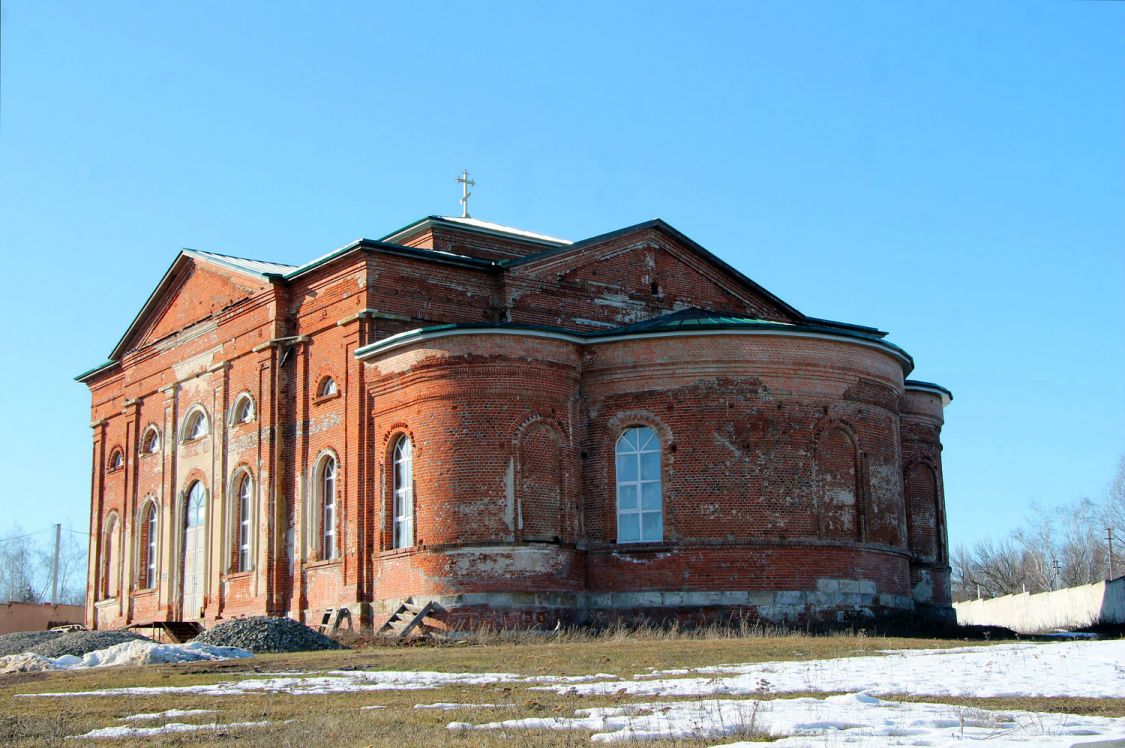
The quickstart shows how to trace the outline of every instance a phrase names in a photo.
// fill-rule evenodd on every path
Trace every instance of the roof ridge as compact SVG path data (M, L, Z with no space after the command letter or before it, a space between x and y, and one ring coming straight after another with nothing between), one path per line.
M298 267L300 266L274 261L233 255L224 253L216 252L212 250L205 250L183 247L184 251L196 253L220 258L273 265L280 265L288 267Z

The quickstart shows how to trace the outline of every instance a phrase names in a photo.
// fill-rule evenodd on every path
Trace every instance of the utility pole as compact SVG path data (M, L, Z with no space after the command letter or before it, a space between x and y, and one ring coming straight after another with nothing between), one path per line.
M51 601L53 606L58 604L58 579L60 552L61 530L61 523L55 523L55 535L54 550L52 568L52 596Z
M1108 579L1112 579L1115 578L1114 568L1112 527L1107 527L1106 530L1107 534L1108 566L1109 572Z

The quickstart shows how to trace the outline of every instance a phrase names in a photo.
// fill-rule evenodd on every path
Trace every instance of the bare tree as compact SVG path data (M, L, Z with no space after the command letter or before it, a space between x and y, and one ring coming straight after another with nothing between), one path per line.
M40 559L32 536L26 533L17 525L4 534L5 538L0 544L0 598L7 601L28 602L39 602L36 591L37 583L35 575Z
M979 597L991 597L1027 591L1033 593L1093 583L1106 578L1112 569L1122 573L1125 569L1119 562L1125 555L1125 525L1125 455L1123 455L1103 501L1097 502L1084 498L1068 503L1048 506L1033 504L1026 520L1008 539L998 542L987 539L970 548L958 547L951 557L954 599L959 601ZM1110 527L1122 541L1111 566L1105 531Z
M53 534L48 532L26 533L17 525L3 533L0 542L0 601L35 602L49 602L52 589L51 571L53 562ZM59 602L66 604L81 604L85 598L86 549L82 534L68 530L62 533L59 557Z

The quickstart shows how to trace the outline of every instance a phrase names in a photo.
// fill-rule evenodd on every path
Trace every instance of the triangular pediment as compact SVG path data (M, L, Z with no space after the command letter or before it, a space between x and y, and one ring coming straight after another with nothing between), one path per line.
M269 286L269 280L263 275L232 269L200 257L198 253L181 253L165 275L110 356L115 361L129 351L140 349L215 316L218 313L252 296Z
M804 315L663 221L658 219L506 264L513 284L521 289L513 314L519 316L518 306L535 303L535 291L527 288L530 281L538 281L544 294L557 295L573 288L576 298L586 296L591 303L581 319L599 325L620 325L633 323L679 309L698 308L781 322L796 322L804 319Z

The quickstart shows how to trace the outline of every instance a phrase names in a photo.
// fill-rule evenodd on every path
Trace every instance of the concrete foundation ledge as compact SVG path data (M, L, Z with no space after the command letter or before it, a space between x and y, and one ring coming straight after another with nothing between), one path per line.
M522 620L576 623L630 617L659 619L680 618L712 618L739 616L779 624L852 621L868 618L877 613L915 611L914 600L907 594L876 594L874 583L864 580L821 580L816 590L751 591L747 590L667 591L654 590L618 592L495 592L413 597L416 604L433 602L441 606L452 620L468 622L494 621L499 625L517 625ZM377 611L387 612L399 604L397 598L374 602Z

